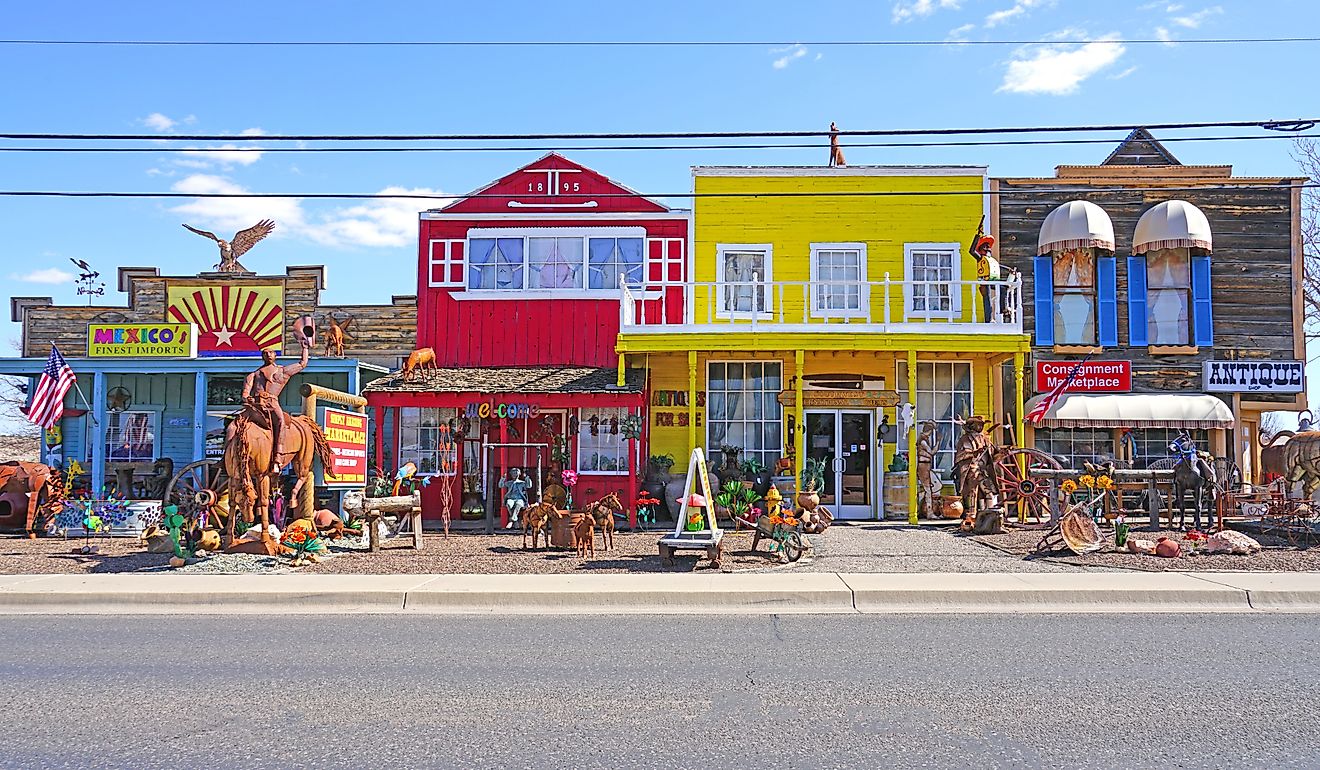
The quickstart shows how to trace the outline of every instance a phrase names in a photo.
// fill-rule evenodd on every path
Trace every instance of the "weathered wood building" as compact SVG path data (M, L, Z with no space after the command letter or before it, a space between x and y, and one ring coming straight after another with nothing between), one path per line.
M1057 166L1055 177L993 179L993 208L999 262L1022 272L1025 322L1032 333L1035 385L1042 394L1061 378L1077 373L1065 396L1041 421L1031 438L1037 446L1077 460L1108 455L1142 466L1168 455L1168 440L1185 429L1218 456L1233 458L1249 479L1256 467L1255 440L1263 411L1305 409L1299 178L1234 177L1230 165L1185 166L1148 132L1138 128L1098 166Z

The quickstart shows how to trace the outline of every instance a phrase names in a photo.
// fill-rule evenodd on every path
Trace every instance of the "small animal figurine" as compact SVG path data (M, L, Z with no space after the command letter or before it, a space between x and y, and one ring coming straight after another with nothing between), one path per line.
M414 350L409 356L403 368L402 377L404 381L412 381L414 373L427 368L437 369L435 352L433 348L427 347Z
M527 543L528 533L532 535L532 550L536 550L538 538L543 532L545 540L545 547L549 546L551 522L558 513L553 505L546 502L540 502L527 508L523 513L523 549L527 551Z
M344 357L345 338L351 338L346 332L353 322L353 318L349 317L341 324L331 315L327 316L328 326L324 331L325 343L325 357Z
M584 514L574 526L574 534L577 545L578 558L587 558L588 552L593 559L595 555L594 538L595 518L589 514Z
M841 167L847 165L839 141L837 124L832 121L830 125L830 156L828 165L832 167Z
M623 508L617 492L613 492L589 506L586 512L594 520L595 526L601 530L603 550L611 550L613 546L613 536L615 529L614 517L616 512L622 512Z

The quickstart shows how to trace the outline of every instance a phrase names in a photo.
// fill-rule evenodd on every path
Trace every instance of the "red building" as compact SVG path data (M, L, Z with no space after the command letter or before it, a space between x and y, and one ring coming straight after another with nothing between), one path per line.
M503 524L506 520L499 483L513 466L538 479L527 498L533 501L548 477L561 466L579 473L574 499L585 502L617 490L626 506L636 492L647 396L643 371L629 371L620 386L616 345L624 283L646 302L649 314L662 312L674 323L683 318L682 289L658 303L661 291L644 292L645 285L686 280L690 212L670 209L553 152L446 207L420 214L417 347L434 349L437 368L414 375L410 382L399 373L373 382L364 390L379 425L377 455L387 467L412 461L435 479L423 492L424 518L436 520L446 496L456 520L461 510L473 519L478 509Z

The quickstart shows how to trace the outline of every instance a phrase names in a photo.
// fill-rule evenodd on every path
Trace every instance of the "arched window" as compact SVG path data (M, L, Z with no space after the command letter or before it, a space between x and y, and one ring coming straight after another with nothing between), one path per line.
M1085 201L1072 201L1058 207L1047 216L1041 229L1034 269L1034 296L1036 345L1087 346L1117 346L1116 265L1112 224L1108 216L1100 207Z
M1213 345L1213 334L1210 268L1211 234L1208 222L1203 213L1190 203L1176 200L1161 203L1147 211L1138 222L1134 235L1133 256L1129 258L1129 344L1169 347Z

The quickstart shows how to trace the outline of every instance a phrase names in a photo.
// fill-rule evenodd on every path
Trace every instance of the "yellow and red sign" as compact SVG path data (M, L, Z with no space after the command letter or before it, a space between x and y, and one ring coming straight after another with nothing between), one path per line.
M284 329L284 289L281 283L259 285L195 284L171 284L167 288L166 320L182 323L194 323L197 327L197 351L199 356L257 356L264 350L282 351Z
M195 325L188 323L159 323L155 324L90 324L88 328L88 358L127 357L152 358L194 358L197 354L197 331Z
M322 428L330 451L333 467L324 469L324 485L333 488L363 488L367 479L367 415L335 409L325 408Z

